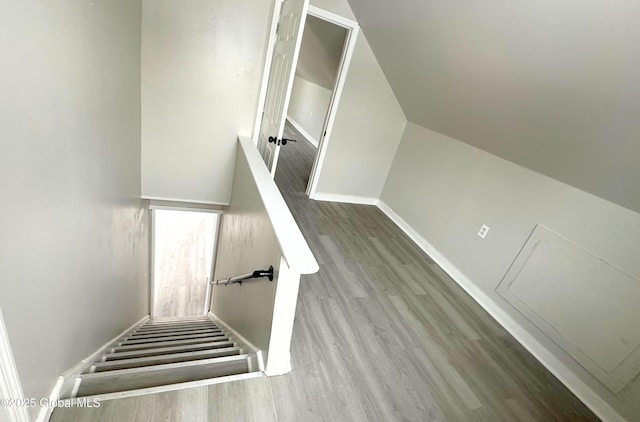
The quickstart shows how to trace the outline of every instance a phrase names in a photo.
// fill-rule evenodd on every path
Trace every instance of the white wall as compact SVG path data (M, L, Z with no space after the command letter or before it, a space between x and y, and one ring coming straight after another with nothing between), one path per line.
M640 38L640 2L633 0L602 1L598 0L561 1L543 0L532 2L527 0L470 2L466 0L431 1L405 0L402 5L386 0L349 0L395 93L409 120L634 210L640 213L640 189L636 186L640 176L640 141L640 50L637 43Z
M264 51L273 5L271 1L249 0L185 0L144 0L142 25L142 193L144 197L225 204L229 202L237 135L252 133L264 62Z
M294 83L287 115L291 118L310 135L313 137L312 142L316 144L321 137L325 119L331 99L332 91L298 76L294 77Z
M381 192L404 128L406 119L363 33L360 33L357 42L335 120L323 167L319 175L317 194L349 195L370 198L378 198ZM355 19L346 0L312 0L310 4L351 19Z
M2 194L0 213L0 302L25 395L36 398L47 397L58 376L148 312L148 233L147 216L140 202L140 32L141 6L140 1L116 0L105 2L48 2L24 0L19 2L4 2L0 16L0 137L3 151L0 160L0 190Z
M536 224L542 224L635 278L640 279L640 214L634 212L453 139L413 124L408 123L380 198L460 271L498 307L509 314L565 363L585 382L629 420L637 420L640 416L640 378L634 382L617 397L613 395L564 354L496 293L495 289ZM481 224L486 224L491 228L485 240L477 236Z

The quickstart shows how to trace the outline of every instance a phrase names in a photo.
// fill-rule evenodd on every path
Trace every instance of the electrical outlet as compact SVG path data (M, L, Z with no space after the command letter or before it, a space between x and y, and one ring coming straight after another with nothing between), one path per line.
M478 233L478 236L484 239L486 236L490 228L486 225L483 224L481 228Z

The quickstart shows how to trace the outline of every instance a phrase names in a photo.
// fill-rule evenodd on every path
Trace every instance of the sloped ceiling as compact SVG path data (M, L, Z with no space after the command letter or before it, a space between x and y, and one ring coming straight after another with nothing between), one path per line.
M296 70L296 75L332 91L334 84L336 75L342 53L346 35L346 29L317 18L313 16L308 16L306 22L303 35L303 39L298 64Z
M348 0L408 119L417 124L450 136L636 211L640 213L640 2L633 0L604 1L600 0L488 0L479 2L467 0L403 0L399 2L384 0Z

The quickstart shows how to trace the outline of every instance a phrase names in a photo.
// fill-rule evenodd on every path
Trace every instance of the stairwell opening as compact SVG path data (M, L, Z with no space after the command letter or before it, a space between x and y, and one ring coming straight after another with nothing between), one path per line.
M152 208L152 241L151 290L151 317L181 317L207 314L206 305L207 286L212 277L215 263L214 257L220 216L220 211L213 210L162 208Z

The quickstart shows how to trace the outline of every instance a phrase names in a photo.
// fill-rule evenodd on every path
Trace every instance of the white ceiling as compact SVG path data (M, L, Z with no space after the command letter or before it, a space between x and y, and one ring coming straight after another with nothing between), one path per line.
M640 212L640 2L633 0L604 1L600 0L488 0L484 1L454 0L441 1L407 0L392 2L385 0L348 0L408 119L415 123L450 136L634 210Z

